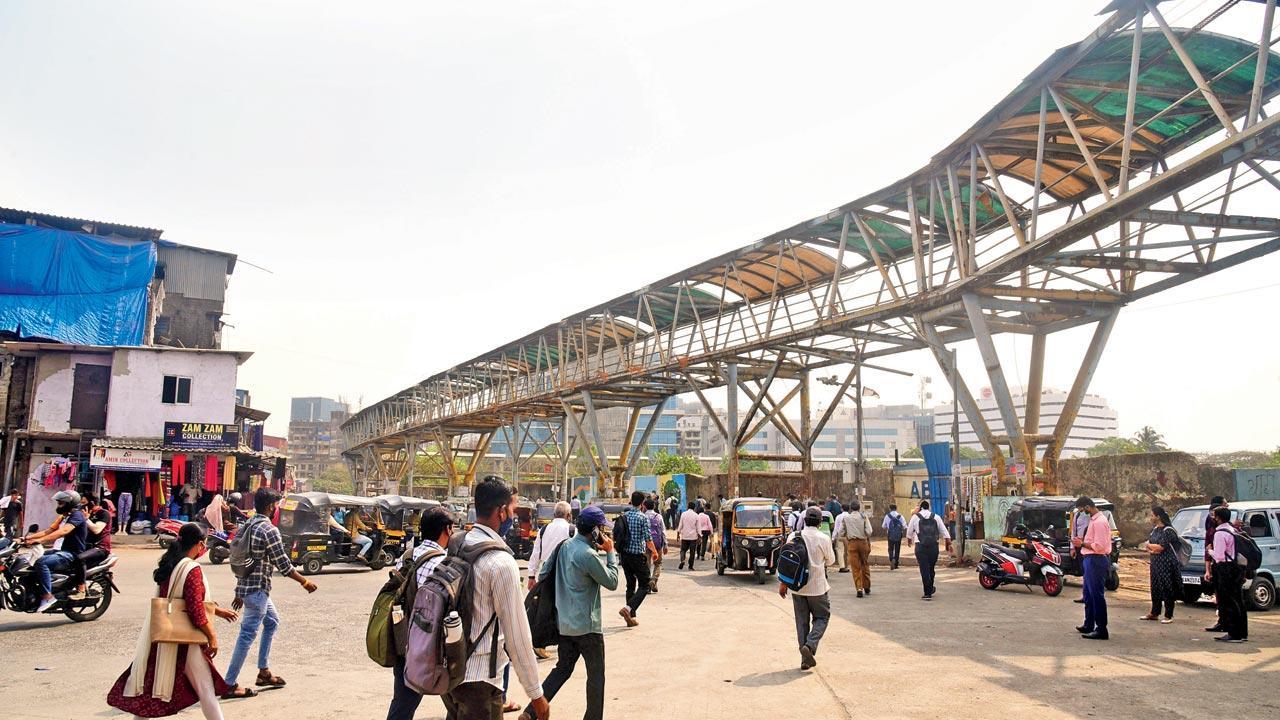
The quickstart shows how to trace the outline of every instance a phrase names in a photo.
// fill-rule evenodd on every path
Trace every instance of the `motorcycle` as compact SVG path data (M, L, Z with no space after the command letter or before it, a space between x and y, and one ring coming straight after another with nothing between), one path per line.
M89 566L85 571L86 595L79 600L68 597L75 589L71 574L53 573L52 592L57 601L44 612L48 613L61 612L74 622L86 622L95 620L102 616L110 605L114 592L120 592L113 579L113 569L119 559L114 555L109 555L104 559ZM42 591L34 564L44 553L39 544L24 549L15 544L0 550L0 607L19 612L35 613L41 601Z
M1021 525L1014 529L1019 538L1025 538L1028 551L1019 550L995 544L984 543L981 552L982 557L977 567L980 584L984 589L995 590L1004 584L1029 586L1038 585L1050 598L1059 595L1064 587L1060 555L1054 547L1052 537L1044 532L1036 531L1028 533L1026 527ZM1050 526L1049 533L1054 529Z
M230 558L231 551L231 543L244 523L237 523L231 531L216 530L203 523L199 523L206 533L206 545L208 549L208 555L211 563L220 564Z
M178 532L184 523L178 520L165 518L158 520L155 524L155 531L157 542L161 548L166 549L177 539Z

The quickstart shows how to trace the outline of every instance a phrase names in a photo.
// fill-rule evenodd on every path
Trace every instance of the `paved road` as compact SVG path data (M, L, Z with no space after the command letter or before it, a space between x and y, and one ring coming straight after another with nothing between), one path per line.
M914 570L875 569L873 596L854 599L848 575L832 575L834 616L813 672L799 672L789 600L779 599L772 585L758 586L744 574L717 577L707 564L695 573L668 571L658 594L645 602L637 629L625 629L616 612L622 601L616 592L604 598L608 655L607 716L612 718L680 717L734 720L767 716L843 718L1035 717L1039 719L1102 717L1258 717L1275 714L1274 690L1280 663L1280 612L1252 616L1252 642L1234 647L1212 642L1200 628L1213 620L1213 607L1178 608L1177 622L1169 627L1135 620L1146 609L1136 593L1112 598L1112 642L1081 641L1071 629L1080 619L1080 606L1069 602L1079 588L1071 585L1059 599L1019 589L981 590L971 570L940 570L938 598L925 603ZM289 680L289 688L223 705L228 720L273 717L297 720L383 717L391 676L365 658L362 639L368 607L383 575L360 571L323 573L318 593L307 597L292 581L279 582L275 596L286 623L274 647L272 669ZM21 718L123 718L104 704L105 691L128 664L158 551L124 547L118 582L125 591L97 623L73 624L63 618L0 614L0 694L22 702ZM577 718L583 711L581 675L569 683L552 707L557 718ZM232 580L225 566L208 569L218 599L229 602ZM221 625L223 669L234 642L233 626ZM427 698L418 718L442 718L439 701ZM191 709L180 717L199 718Z

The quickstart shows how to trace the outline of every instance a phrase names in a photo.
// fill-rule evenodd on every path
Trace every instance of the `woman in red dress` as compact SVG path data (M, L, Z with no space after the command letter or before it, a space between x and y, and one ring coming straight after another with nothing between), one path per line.
M149 617L144 621L134 661L119 678L109 692L108 705L133 714L135 718L150 718L171 716L198 702L206 720L223 720L217 697L230 689L211 662L218 650L218 640L204 606L207 594L202 572L195 560L206 552L204 531L193 522L181 526L177 539L166 551L153 575L158 587L158 597L166 597L171 582L180 583L187 613L193 624L207 636L207 642L201 646L149 642ZM233 621L238 617L235 612L216 607L215 614L224 620Z

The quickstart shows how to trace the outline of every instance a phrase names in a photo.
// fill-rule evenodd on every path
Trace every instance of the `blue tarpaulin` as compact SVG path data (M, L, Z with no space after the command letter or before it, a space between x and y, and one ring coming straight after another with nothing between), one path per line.
M91 345L142 345L146 322L148 287L154 275L157 261L154 243L147 241L129 241L40 227L0 223L0 331L10 331L22 338L45 338L67 343Z
M950 485L952 461L950 443L946 442L924 444L921 449L929 477L927 498L931 499L931 503L936 510L941 510L941 504L950 497Z

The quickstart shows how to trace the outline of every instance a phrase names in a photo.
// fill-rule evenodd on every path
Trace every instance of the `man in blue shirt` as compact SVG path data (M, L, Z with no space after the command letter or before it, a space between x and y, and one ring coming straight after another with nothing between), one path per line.
M639 622L634 618L642 602L649 592L650 575L649 562L659 557L652 536L650 522L641 509L645 497L642 491L634 491L630 498L630 508L620 516L618 522L626 527L624 546L618 548L621 558L621 564L627 583L626 604L618 611L629 627L635 627Z
M605 689L604 642L602 631L600 587L613 591L618 585L618 564L612 540L599 529L612 527L599 506L588 506L583 508L576 522L577 534L558 545L553 562L542 562L540 577L546 577L554 566L557 616L560 638L557 663L542 684L544 698L550 702L572 674L579 657L583 658L587 671L585 720L603 719ZM531 720L536 716L530 706L520 716L520 720Z
M52 593L52 573L70 571L77 555L85 551L88 532L86 525L86 517L80 509L80 495L74 491L63 490L54 494L52 498L56 504L58 517L48 529L27 536L23 543L29 545L40 542L51 544L61 537L62 541L61 549L49 551L36 562L35 566L43 594L36 612L43 612L57 602Z

